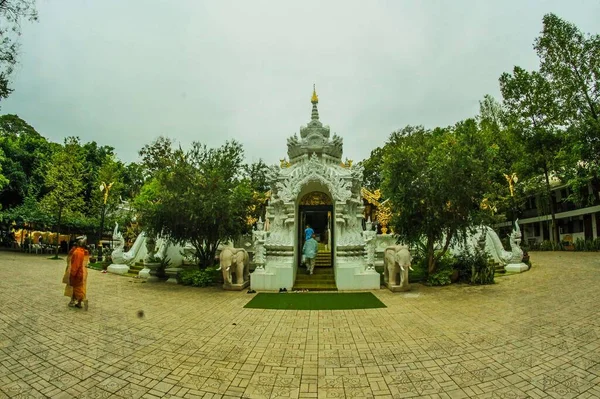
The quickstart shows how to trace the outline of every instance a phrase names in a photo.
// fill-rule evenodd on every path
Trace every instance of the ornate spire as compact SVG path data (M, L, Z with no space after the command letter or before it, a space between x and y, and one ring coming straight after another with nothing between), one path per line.
M316 93L316 89L314 83L313 86L313 92L311 100L312 105L313 103L312 109L311 120L319 120L318 110L317 107L318 101L318 97Z

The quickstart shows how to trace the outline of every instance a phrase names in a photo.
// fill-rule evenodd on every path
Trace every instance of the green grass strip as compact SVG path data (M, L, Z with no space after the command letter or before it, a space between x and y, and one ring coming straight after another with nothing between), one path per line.
M376 296L369 292L351 293L316 293L306 292L304 293L259 293L243 307L245 308L264 309L312 310L339 310L362 309L387 308Z

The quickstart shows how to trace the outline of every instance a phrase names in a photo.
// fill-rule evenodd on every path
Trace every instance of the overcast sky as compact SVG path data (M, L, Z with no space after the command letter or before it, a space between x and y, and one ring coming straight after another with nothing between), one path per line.
M194 140L215 147L232 138L243 143L248 161L262 159L271 164L286 156L286 140L310 120L312 85L316 83L321 121L344 138L344 156L358 161L367 157L372 149L383 144L391 132L407 125L446 126L477 114L479 101L487 93L499 98L498 77L518 65L533 70L539 63L531 44L542 28L542 16L550 11L574 23L585 32L600 33L600 0L511 1L319 1L77 0L38 0L39 23L24 23L20 63L13 76L13 95L1 103L0 113L16 113L53 142L71 135L115 147L119 158L127 162L138 160L137 150L163 134L186 146Z

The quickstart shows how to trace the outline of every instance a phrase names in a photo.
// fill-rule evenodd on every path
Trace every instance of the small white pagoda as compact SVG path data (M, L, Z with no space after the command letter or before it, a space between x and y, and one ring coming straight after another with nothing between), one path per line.
M380 275L366 261L366 242L363 232L363 203L361 195L361 186L363 171L362 166L352 165L352 161L342 162L342 138L334 134L330 138L330 128L319 121L317 93L313 89L311 122L300 128L300 138L295 134L287 141L289 161L282 160L280 166L271 168L269 175L271 198L268 204L265 223L259 223L258 230L254 233L256 270L251 274L251 290L277 290L284 288L291 291L298 273L306 273L300 266L305 227L309 223L317 235L321 248L327 248L331 258L329 265L333 270L337 290L363 290L380 288Z

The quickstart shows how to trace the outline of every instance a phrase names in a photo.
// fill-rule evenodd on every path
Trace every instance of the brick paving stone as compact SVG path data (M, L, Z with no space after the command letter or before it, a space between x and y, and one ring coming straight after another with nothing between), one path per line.
M479 287L464 285L437 288L414 285L411 293L394 293L384 290L372 292L389 307L382 309L334 311L295 311L243 309L250 296L244 292L228 292L215 288L200 289L159 283L145 283L129 278L88 270L89 311L68 308L61 281L65 262L27 254L0 251L0 397L109 398L331 398L600 398L600 312L596 304L600 301L600 253L532 252L533 269L523 274L498 277L496 285ZM144 318L137 317L138 310L144 310Z

